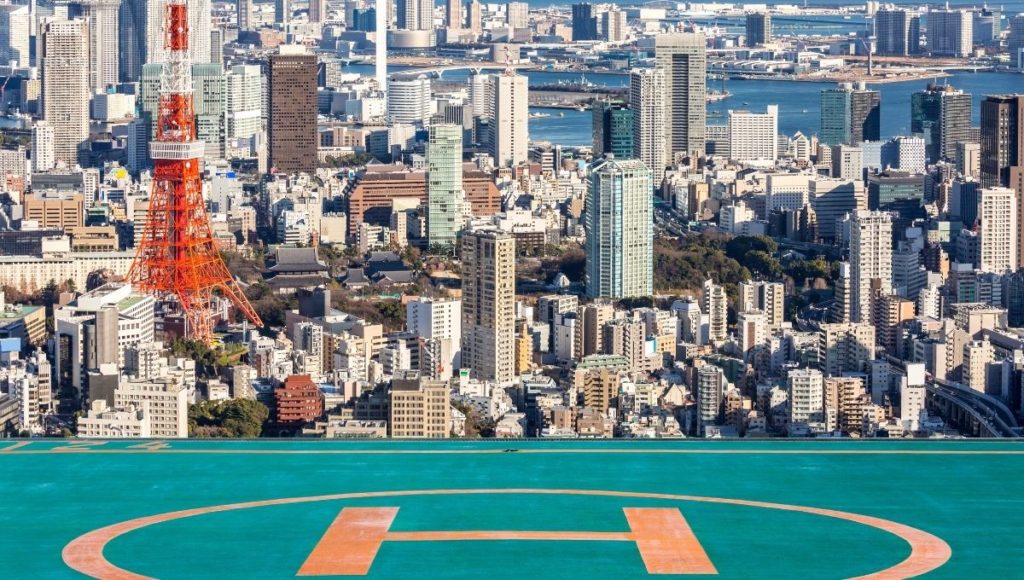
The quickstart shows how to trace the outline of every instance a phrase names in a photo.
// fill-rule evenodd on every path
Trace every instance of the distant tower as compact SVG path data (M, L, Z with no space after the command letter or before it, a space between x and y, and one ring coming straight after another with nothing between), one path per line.
M378 86L381 91L386 91L387 77L387 67L386 44L388 23L387 18L389 11L386 3L382 4L379 0L376 3L375 16L376 20L375 33L375 76Z
M136 256L127 277L135 287L156 294L169 302L176 302L185 322L186 337L207 342L211 339L214 291L229 299L249 320L258 325L262 323L221 259L214 241L202 193L200 161L204 153L204 144L196 139L189 43L188 9L185 0L171 0L166 3L164 50L167 56L163 69L155 141L150 144L154 178L146 225Z
M72 167L79 161L89 137L89 93L88 22L83 19L66 20L48 17L41 22L39 39L42 82L42 116L54 129L54 160Z

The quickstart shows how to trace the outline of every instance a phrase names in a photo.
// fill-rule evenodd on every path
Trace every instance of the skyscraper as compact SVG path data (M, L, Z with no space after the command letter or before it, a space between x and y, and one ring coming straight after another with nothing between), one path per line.
M431 87L430 80L424 74L413 78L392 76L388 80L388 100L387 105L389 122L399 124L415 124L424 125L429 122L431 101Z
M980 254L979 267L981 271L1002 274L1017 270L1017 238L1019 233L1016 194L1014 190L1007 188L982 188L980 192L978 213L979 223Z
M515 280L515 239L511 233L492 230L478 230L464 233L462 241L462 367L469 369L475 379L507 384L514 380Z
M503 74L488 76L487 105L487 115L491 121L489 127L489 139L491 154L497 166L516 166L527 160L528 131L528 79L524 76L517 75L509 68Z
M251 30L254 24L253 18L254 16L254 0L237 0L237 25L239 31L244 31Z
M746 111L729 111L728 117L729 153L730 158L741 161L767 160L774 161L778 156L778 105L768 105L765 113L754 113Z
M307 53L303 46L281 45L277 54L270 55L269 94L269 124L268 137L271 168L284 172L301 172L314 173L317 161L317 124L316 89L317 68L316 55Z
M867 89L865 83L860 83L855 87L850 83L841 83L838 87L822 91L820 100L821 142L830 145L843 144L856 145L864 141L878 141L880 137L880 92Z
M13 61L16 66L21 67L30 66L30 52L31 18L28 6L23 6L11 4L0 4L0 63L6 64Z
M433 10L434 4L432 0L396 0L397 22L397 28L407 30L431 30L433 27Z
M142 74L142 68L146 61L146 54L147 44L146 40L149 0L122 0L118 12L118 49L120 82L134 82L139 80Z
M452 29L459 29L463 28L462 6L460 0L445 0L445 27Z
M189 0L188 9L189 37L189 56L192 64L209 63L211 54L210 45L212 21L210 0ZM168 52L164 45L165 39L163 30L166 6L166 0L144 0L147 5L145 11L145 29L146 50L141 59L140 63L166 63ZM135 0L122 0L128 2Z
M96 93L104 92L107 87L119 82L119 27L118 16L120 0L79 0L77 4L73 4L75 16L82 16L88 20L89 36L89 51L90 67L89 71L91 92Z
M964 10L933 9L928 12L927 21L927 42L928 52L933 56L967 57L971 54L973 41L971 12Z
M920 17L914 13L901 8L879 9L874 16L875 35L877 44L875 54L883 56L903 56L919 52L920 46Z
M673 164L680 156L703 156L705 145L706 106L706 53L705 38L703 34L673 33L657 35L655 39L656 68L664 72L667 97L665 108L666 161Z
M482 32L482 4L477 0L471 0L467 3L466 18L466 28L474 33L479 34Z
M593 12L593 6L588 3L572 4L572 41L581 41L598 40L597 20Z
M510 28L529 28L529 16L528 18L529 6L527 2L509 2L507 5L506 22Z
M308 18L309 22L316 22L318 23L326 21L328 14L327 0L309 0L308 13Z
M1024 14L1020 14L1010 19L1009 23L1008 48L1010 59L1010 65L1024 69Z
M640 160L624 160L608 157L597 162L592 168L590 188L586 203L584 223L586 228L586 290L589 297L621 298L649 296L653 293L652 255L653 224L651 172Z
M652 172L652 183L656 186L661 183L667 163L666 128L666 99L667 91L664 71L656 69L634 69L630 75L630 107L633 117L633 157L642 161Z
M889 213L866 210L858 210L853 214L850 226L850 251L851 283L850 287L851 303L851 321L856 322L871 322L871 288L878 288L884 296L892 293L892 219Z
M986 187L1008 187L1010 183L1010 167L1024 165L1024 99L1023 95L989 95L981 102L981 125L980 129L981 151L981 184Z
M612 153L617 159L634 158L633 145L633 118L634 112L621 104L599 101L593 104L592 112L594 155L599 156L605 153Z
M54 129L54 161L72 167L84 159L89 133L89 34L87 21L81 19L67 20L47 17L40 24L39 39L42 80L42 116Z
M772 32L771 15L766 12L753 12L746 15L745 31L746 41L746 46L751 47L755 47L767 44L772 42Z
M911 99L911 133L922 135L925 141L927 161L936 162L942 159L950 160L954 158L957 144L971 140L971 118L972 100L971 95L947 85L929 84L926 90L913 93Z
M207 63L192 66L193 86L193 108L196 118L196 135L198 140L204 143L206 158L217 159L224 158L226 142L226 94L227 90L226 79L221 65Z
M262 107L261 70L258 65L234 65L227 76L226 115L226 138L231 139L250 139L262 131Z
M427 236L430 245L452 246L456 241L458 232L461 228L464 202L462 184L462 129L461 125L445 124L430 125L426 152L428 172L427 205Z

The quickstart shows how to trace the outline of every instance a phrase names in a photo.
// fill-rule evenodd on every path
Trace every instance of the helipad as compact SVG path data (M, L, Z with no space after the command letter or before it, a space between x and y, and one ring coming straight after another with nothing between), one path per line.
M21 578L283 578L306 577L430 578L896 578L920 575L931 578L1013 578L1024 568L1024 545L1018 540L1024 505L1016 486L1024 475L1024 446L1007 442L870 441L632 442L346 442L268 441L208 441L67 443L62 441L0 441L0 525L4 531L0 577Z

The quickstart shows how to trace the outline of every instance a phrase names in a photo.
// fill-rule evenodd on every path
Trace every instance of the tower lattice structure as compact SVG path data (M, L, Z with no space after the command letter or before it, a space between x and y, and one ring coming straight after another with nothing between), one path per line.
M254 324L262 327L262 322L227 268L214 242L202 192L200 168L205 145L196 138L191 63L188 54L189 30L186 0L169 0L165 5L164 44L169 56L163 66L155 142L149 144L154 172L146 225L127 279L136 287L177 303L185 322L185 335L190 338L208 342L213 334L213 300L218 293L230 301Z

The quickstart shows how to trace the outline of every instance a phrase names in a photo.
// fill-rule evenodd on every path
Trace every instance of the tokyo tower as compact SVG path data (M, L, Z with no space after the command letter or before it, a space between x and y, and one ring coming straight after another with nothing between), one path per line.
M146 225L127 279L134 286L169 302L176 302L184 320L186 338L207 342L211 341L214 315L213 302L216 293L228 299L255 325L262 326L260 319L223 262L213 239L202 191L200 172L200 160L204 152L204 144L196 139L191 63L188 54L189 29L186 0L169 0L166 4L164 23L164 45L168 55L163 66L155 141L150 144L154 175Z

